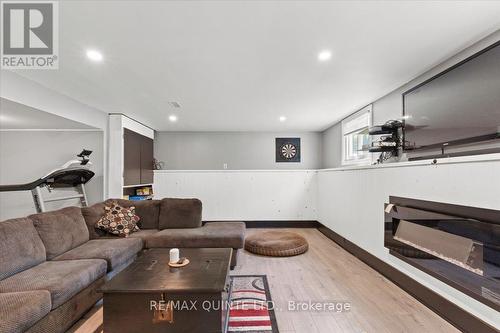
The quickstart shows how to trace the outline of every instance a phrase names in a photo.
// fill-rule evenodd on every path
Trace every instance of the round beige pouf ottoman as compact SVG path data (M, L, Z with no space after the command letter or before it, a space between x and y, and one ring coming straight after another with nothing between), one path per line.
M293 232L283 231L260 231L262 232L257 232L249 236L245 239L245 249L250 252L262 255L279 257L292 256L302 254L308 250L308 244L306 239L300 235Z

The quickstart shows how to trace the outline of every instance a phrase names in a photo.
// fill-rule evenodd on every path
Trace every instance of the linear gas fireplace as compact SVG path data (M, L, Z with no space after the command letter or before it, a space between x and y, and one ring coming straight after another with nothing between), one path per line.
M418 268L491 307L500 311L500 211L419 200L391 196L388 204L385 205L385 247L389 248L391 254Z

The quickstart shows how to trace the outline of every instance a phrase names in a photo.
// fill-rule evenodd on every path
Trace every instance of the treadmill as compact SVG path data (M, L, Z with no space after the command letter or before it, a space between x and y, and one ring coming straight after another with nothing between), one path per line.
M0 185L0 192L25 191L31 191L36 210L38 213L46 211L45 204L49 202L63 201L73 199L79 199L82 207L86 207L88 204L85 188L85 184L96 174L88 168L90 164L89 157L92 151L84 149L81 153L76 155L79 159L69 161L59 168L52 171L45 176L29 183L10 185ZM41 189L45 187L51 192L55 189L68 188L74 188L78 194L57 197L53 198L43 198Z

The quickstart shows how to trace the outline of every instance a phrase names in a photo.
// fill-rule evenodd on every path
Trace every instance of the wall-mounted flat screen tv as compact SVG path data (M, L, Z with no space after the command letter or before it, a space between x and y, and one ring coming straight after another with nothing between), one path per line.
M499 139L500 135L500 41L487 48L408 91L403 94L404 132L405 150L415 150L435 148Z

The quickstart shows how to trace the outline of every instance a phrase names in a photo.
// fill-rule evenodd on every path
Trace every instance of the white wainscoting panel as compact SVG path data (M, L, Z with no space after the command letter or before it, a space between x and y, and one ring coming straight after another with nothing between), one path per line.
M374 167L322 170L318 170L318 201L319 221L332 230L447 298L494 326L500 327L500 317L496 311L449 286L390 255L383 244L384 232L384 202L388 202L390 195L500 210L500 160L494 159L489 161L474 161L463 163L448 163L433 165L428 162L395 164L384 167Z
M317 171L305 170L195 170L168 170L155 171L154 188L155 198L167 197L198 198L203 201L203 219L211 221L218 220L244 220L251 221L274 220L317 220Z

